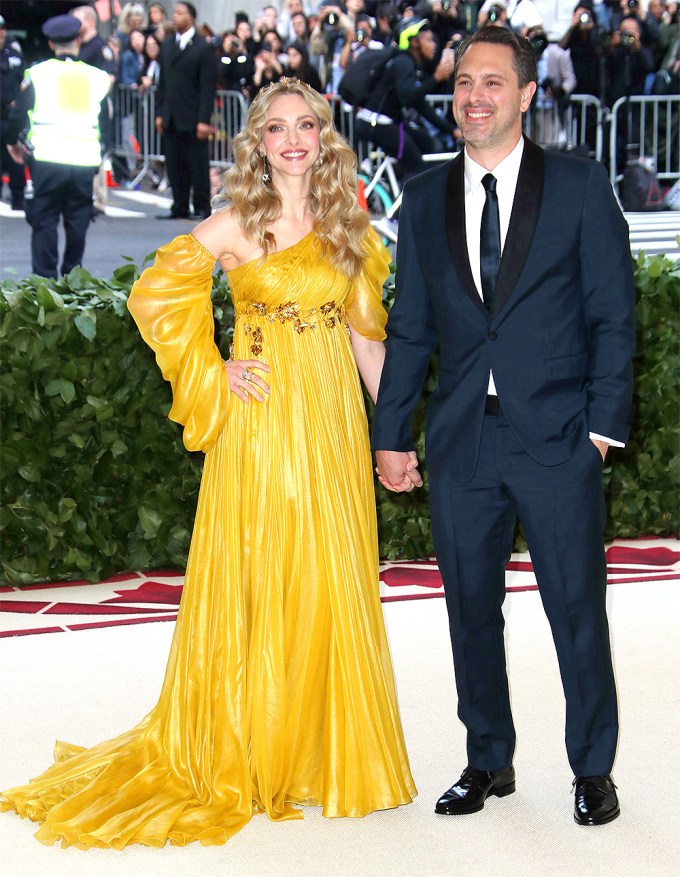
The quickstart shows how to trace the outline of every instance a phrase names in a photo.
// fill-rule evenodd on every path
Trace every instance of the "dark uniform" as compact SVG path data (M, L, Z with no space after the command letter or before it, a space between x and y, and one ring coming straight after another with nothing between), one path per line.
M100 104L108 93L110 82L107 74L77 60L77 55L61 50L56 58L34 66L27 71L9 119L8 144L15 144L20 131L30 122L28 141L34 153L28 162L35 195L26 216L32 228L31 248L33 272L41 276L57 278L58 274L58 219L63 216L66 241L60 272L65 274L82 261L86 232L93 215L92 198L93 177L101 159L101 152L97 118ZM43 34L55 44L74 43L81 23L72 16L62 15L50 19L43 25Z
M13 161L6 148L9 119L11 109L17 97L23 76L24 62L21 52L13 45L7 45L2 36L0 42L5 42L0 50L0 162L2 174L8 174L11 197L11 208L17 210L23 209L23 196L25 180L22 166ZM4 18L0 15L0 33L4 32L6 38L6 24Z
M78 59L99 69L103 70L111 76L116 77L116 64L113 52L102 37L97 34L86 42L81 42L78 55ZM103 154L115 146L114 137L114 110L112 98L108 98L103 102L99 120L102 150Z

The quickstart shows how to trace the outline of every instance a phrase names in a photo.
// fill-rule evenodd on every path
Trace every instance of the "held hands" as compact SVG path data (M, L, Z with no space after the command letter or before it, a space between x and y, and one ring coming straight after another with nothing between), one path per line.
M376 451L376 470L380 483L389 490L395 492L409 492L423 484L422 478L418 470L418 460L415 452Z
M256 369L269 373L271 368L265 363L258 360L238 360L228 359L225 363L230 390L244 402L249 404L251 397L258 402L263 402L265 397L256 391L256 387L261 389L265 395L270 393L270 386L251 370Z

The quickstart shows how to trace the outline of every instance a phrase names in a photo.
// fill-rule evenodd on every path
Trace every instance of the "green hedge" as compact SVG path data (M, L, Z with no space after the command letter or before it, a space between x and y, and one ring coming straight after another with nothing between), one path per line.
M5 280L0 283L0 340L3 364L0 376L1 470L0 551L3 583L14 585L74 579L95 581L125 570L185 566L203 457L185 452L179 427L166 419L171 404L169 387L162 379L151 351L144 345L125 307L127 295L139 269L129 261L108 280L96 279L80 267L58 282L33 276L21 281ZM680 264L661 257L637 260L639 350L636 360L636 407L633 434L627 449L613 453L605 472L610 512L609 535L669 534L678 532L678 322ZM432 551L427 505L427 489L398 497L377 487L381 554L391 558L424 556ZM224 274L215 274L213 295L219 347L226 352L232 328L233 313ZM418 451L423 453L424 404L417 414ZM435 376L427 377L425 398L434 390ZM388 279L384 298L391 301L394 280Z

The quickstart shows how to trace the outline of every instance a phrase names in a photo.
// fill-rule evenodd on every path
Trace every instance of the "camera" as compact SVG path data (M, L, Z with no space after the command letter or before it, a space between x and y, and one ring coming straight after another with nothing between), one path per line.
M639 6L639 0L627 0L627 5L629 9L637 9Z
M268 41L262 41L260 49L261 54L262 53L267 52L271 52L272 50L272 44Z
M495 22L500 19L504 10L500 7L495 5L490 7L488 15L488 22Z
M450 0L442 0L441 7L443 12L445 12L449 11L451 5Z
M235 52L239 50L240 49L240 45L238 40L234 39L232 39L229 44L229 49L231 52Z
M366 32L362 29L361 28L356 31L356 38L357 42L362 42L366 37Z
M585 26L592 22L592 16L587 12L583 12L579 17L579 22L581 26Z
M330 11L327 15L323 21L322 27L324 31L329 32L335 30L339 22L339 17L336 12Z
M538 32L529 39L529 42L535 54L537 59L540 58L547 47L548 43L546 33Z
M636 44L636 36L629 32L621 32L620 34L621 44L624 49L629 49L633 48Z

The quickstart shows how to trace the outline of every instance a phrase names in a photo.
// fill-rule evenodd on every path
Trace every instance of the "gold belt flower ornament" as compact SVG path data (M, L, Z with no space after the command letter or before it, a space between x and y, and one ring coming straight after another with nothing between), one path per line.
M291 323L297 333L301 334L308 329L313 330L322 325L330 329L336 326L345 325L345 308L333 300L316 307L302 311L298 302L288 302L269 308L263 303L257 302L249 302L235 306L235 314L236 320L246 317L262 317L270 323ZM243 332L250 337L250 353L254 356L258 356L262 353L264 338L264 334L261 327L247 322L243 325Z

